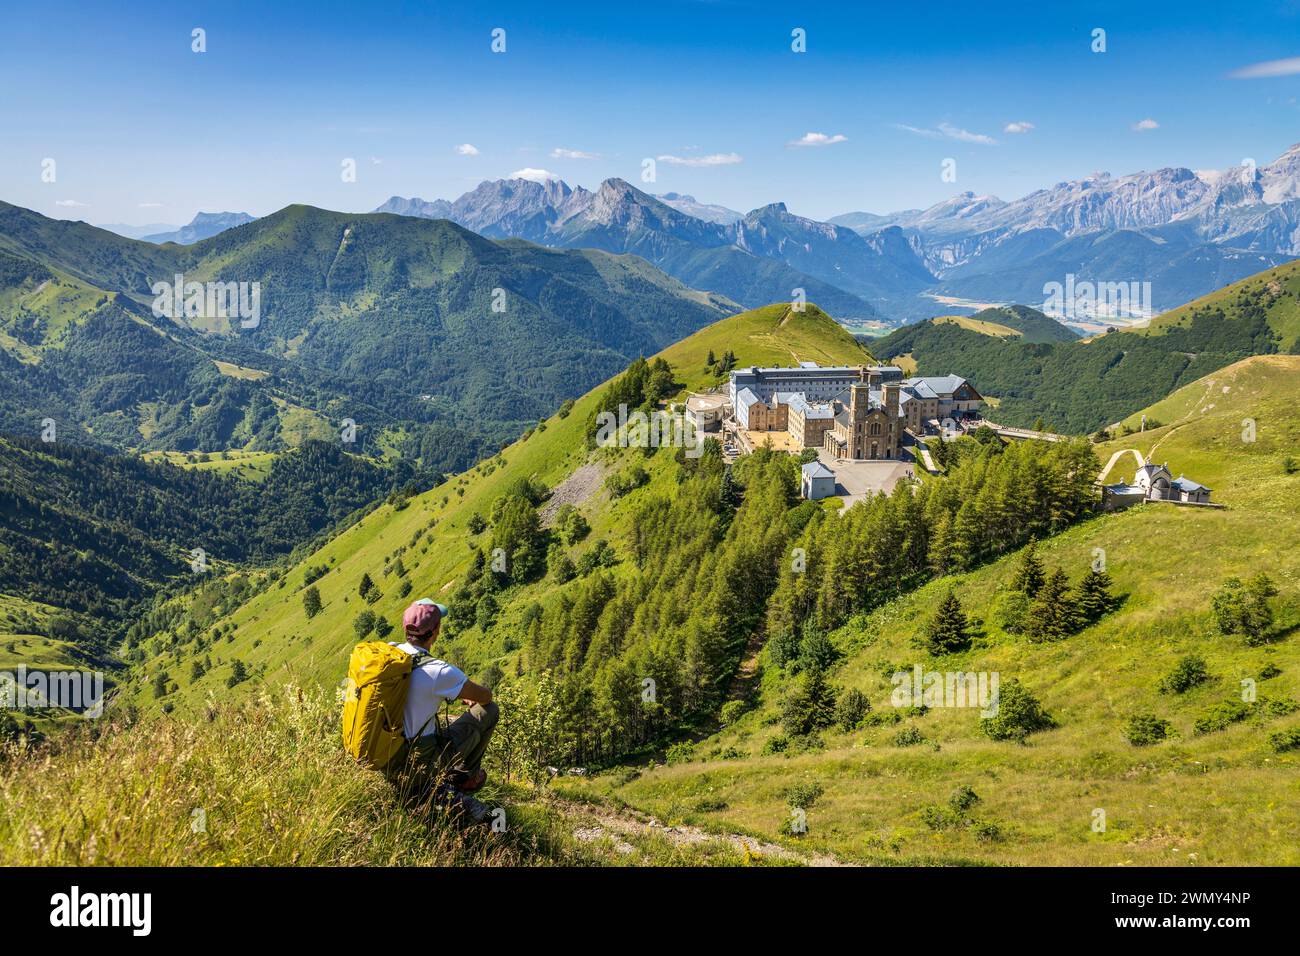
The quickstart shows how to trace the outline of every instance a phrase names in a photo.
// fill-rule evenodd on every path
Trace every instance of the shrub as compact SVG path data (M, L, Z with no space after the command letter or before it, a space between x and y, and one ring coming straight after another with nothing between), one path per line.
M1171 693L1181 694L1194 687L1206 682L1210 677L1204 659L1196 655L1190 655L1181 659L1173 671L1159 682L1158 686L1160 690Z
M1227 579L1212 600L1212 607L1218 629L1225 635L1242 635L1248 645L1257 645L1265 641L1273 624L1273 612L1268 600L1279 593L1271 580L1265 573L1260 573L1246 583L1235 577Z
M1268 719L1285 716L1295 712L1300 706L1293 698L1261 698L1255 708L1263 718Z
M995 823L988 821L980 821L974 823L972 827L972 832L976 840L980 842L999 842L1002 838L1002 832L1000 827Z
M789 746L789 740L784 734L777 734L767 740L761 751L762 755L772 755L786 752Z
M977 793L970 787L966 785L962 785L953 791L949 799L949 806L958 813L965 813L981 800Z
M669 765L674 765L689 762L692 758L694 754L694 749L692 744L688 742L680 742L670 746L667 750L665 756L665 763Z
M1206 710L1195 723L1194 727L1197 734L1206 734L1223 730L1232 724L1247 718L1251 712L1250 706L1240 701L1228 701L1214 706Z
M304 590L303 595L303 605L305 614L308 619L313 618L322 608L322 604L320 594L318 589L315 585L311 585Z
M1261 669L1258 675L1258 680L1266 680L1280 675L1283 671L1275 664L1270 662Z
M1269 736L1269 744L1275 752L1281 753L1300 749L1300 727L1287 730L1275 732Z
M768 652L773 663L780 667L784 667L796 660L798 656L801 642L798 634L789 630L783 630L768 641Z
M467 529L471 535L477 535L483 532L487 527L487 522L480 513L472 513L467 522Z
M712 812L717 812L726 809L728 805L725 801L715 797L704 797L697 801L694 805L693 809L697 812L707 813Z
M1166 739L1170 735L1171 729L1170 723L1148 712L1131 716L1128 721L1124 733L1125 738L1134 746L1145 746L1152 745Z
M930 829L938 831L956 828L962 821L960 815L947 808L935 805L927 805L921 809L920 814L921 821Z
M807 810L811 808L824 793L824 787L817 781L793 783L784 792L784 796L789 807Z
M907 727L897 732L894 736L892 740L893 745L897 747L904 747L916 745L923 743L925 739L924 735L915 727Z
M995 740L1014 740L1022 742L1029 734L1054 727L1056 723L1042 708L1040 702L1014 677L1000 688L997 713L992 717L981 719L981 728L986 735Z
M1009 590L1001 593L994 602L990 616L993 623L1005 633L1015 635L1022 635L1031 600L1022 590Z
M870 709L869 701L861 691L855 688L851 688L840 697L836 707L836 722L841 730L848 731L856 729L861 723L864 717Z
M746 701L740 700L732 700L725 703L722 707L719 715L720 723L724 726L728 726L735 723L748 709L748 705Z
M622 472L609 475L605 482L606 487L614 498L619 498L644 485L649 481L649 475L641 465L634 464Z

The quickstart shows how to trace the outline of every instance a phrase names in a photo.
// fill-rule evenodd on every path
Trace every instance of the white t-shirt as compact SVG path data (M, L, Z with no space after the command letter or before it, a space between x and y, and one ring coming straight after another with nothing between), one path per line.
M440 660L427 657L412 673L404 714L404 731L407 739L414 739L417 734L427 735L438 731L437 713L445 701L456 699L467 680L466 675L456 667ZM395 645L407 654L429 653L407 642Z

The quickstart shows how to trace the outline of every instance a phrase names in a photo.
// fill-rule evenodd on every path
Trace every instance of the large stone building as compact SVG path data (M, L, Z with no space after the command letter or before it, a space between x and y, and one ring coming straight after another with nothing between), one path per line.
M836 413L833 426L825 436L822 448L837 458L857 460L897 459L900 454L904 423L899 414L900 383L896 381L881 384L879 388L872 388L871 381L850 386L849 402Z
M770 431L787 432L798 447L823 449L838 459L883 460L899 458L905 430L920 435L932 424L947 418L964 418L976 412L983 399L969 383L957 376L906 378L897 366L856 366L822 367L806 361L795 368L742 368L731 372L728 392L736 424L747 432Z

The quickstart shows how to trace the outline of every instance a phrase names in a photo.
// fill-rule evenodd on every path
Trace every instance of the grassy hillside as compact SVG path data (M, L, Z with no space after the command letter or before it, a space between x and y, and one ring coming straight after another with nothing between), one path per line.
M112 652L134 613L161 591L191 587L195 579L194 562L200 559L204 573L221 573L233 566L266 566L291 554L351 515L390 493L429 487L433 479L402 463L384 464L343 453L336 445L312 442L268 460L200 462L189 468L105 453L69 444L0 436L0 589L11 641L0 630L0 645L8 656L31 663L60 663L70 656L108 669L116 665Z
M1020 333L1023 341L1032 343L1049 342L1071 342L1077 339L1076 333L1061 323L1036 309L1021 305L1008 305L981 310L970 317L973 321L991 323L1007 327Z
M1017 337L1023 335L1019 331L1008 326L991 321L977 320L970 316L952 315L950 316L938 316L928 320L935 324L951 324L967 330L998 338L1008 338Z
M1025 306L1012 305L988 308L969 316L958 315L940 316L927 320L934 324L951 324L967 330L1002 339L1016 338L1020 341L1030 343L1074 341L1078 338L1070 329L1039 311Z
M996 399L998 421L1027 427L1040 418L1052 431L1086 434L1130 416L1181 387L1251 354L1293 353L1297 348L1297 265L1289 263L1222 290L1156 320L1150 329L1115 331L1086 340L1027 342L1022 337L996 336L948 322L925 322L903 328L872 344L881 358L902 360L922 375L956 373L970 379L983 394ZM986 321L988 309L973 318Z
M1102 551L1121 606L1065 640L1037 644L1003 629L999 610L1021 555L1015 553L923 585L832 630L827 680L839 697L854 688L869 700L871 717L851 731L832 726L805 738L786 737L782 714L800 681L770 641L752 646L716 722L650 760L556 780L549 792L511 786L488 793L511 809L534 862L741 862L757 855L737 850L743 837L769 861L840 860L871 863L1223 864L1300 862L1295 750L1274 748L1270 736L1300 729L1300 650L1300 557L1276 544L1300 536L1297 480L1284 464L1300 436L1300 424L1288 411L1300 397L1300 358L1272 356L1247 360L1170 398L1161 410L1168 424L1127 440L1213 489L1226 511L1152 506L1088 520L1038 544L1042 559L1077 581ZM634 510L656 499L696 490L669 455L585 450L584 420L603 395L592 393L493 460L407 503L382 506L276 580L237 574L156 609L135 648L142 660L122 699L154 714L143 737L124 734L113 752L132 770L55 778L54 790L20 769L4 785L17 806L53 807L53 793L83 794L95 832L114 820L106 795L147 769L142 754L179 735L188 747L180 800L219 766L278 767L305 745L307 770L291 778L327 795L364 784L332 756L330 704L314 704L308 730L281 710L257 718L266 747L228 730L233 714L193 723L217 701L273 697L287 682L328 689L338 682L355 635L350 623L363 608L394 621L411 596L453 594L486 538L469 524L521 477L544 481L592 524L579 553L606 537L623 553ZM973 710L937 707L916 711L891 705L889 674L918 664L929 670L991 672L1020 681L1057 723L1018 743L987 738ZM772 361L783 328L824 361L862 361L858 348L825 316L772 308L734 317L669 351L679 384L708 384L704 356L724 340L741 363ZM440 652L496 679L523 663L517 641L530 605L553 608L562 593L548 578L501 592L501 611L491 628L462 623ZM285 834L276 846L304 845L301 862L409 860L376 792L368 824L355 823L360 789L336 812L343 831L378 826L384 835L371 851L326 833L317 819L269 821L262 828ZM1209 596L1228 575L1250 576L1264 567L1278 585L1276 626L1262 645L1216 632ZM917 645L938 602L952 588L977 623L971 649L937 657ZM249 806L223 808L235 830L207 863L252 850L258 860L279 860ZM1259 702L1222 730L1197 731L1206 716L1238 699L1245 677L1258 683ZM1161 690L1160 683L1189 653L1203 657L1209 678L1181 695ZM1169 721L1171 738L1142 748L1126 742L1125 726L1138 713ZM629 454L649 471L647 485L614 499L600 479L628 466ZM185 844L123 844L116 860L173 860ZM673 825L708 852L665 845L646 815ZM310 573L325 608L309 621L302 607L302 582ZM368 572L383 595L367 605L356 585ZM805 811L807 834L790 834L791 803ZM50 860L75 861L80 843L69 841ZM1257 421L1256 442L1241 442L1241 421ZM227 688L235 659L251 677ZM8 824L19 833L26 818L11 809ZM168 674L161 698L154 690L158 673ZM16 857L38 851L18 839ZM512 709L538 706L510 695ZM457 843L441 859L464 859ZM162 827L151 815L141 833ZM1103 458L1123 441L1098 447Z
M56 421L66 439L121 450L279 450L313 435L335 434L346 418L357 423L357 447L450 471L466 468L575 395L616 373L628 364L739 308L726 299L686 287L634 255L551 249L517 241L493 242L447 222L386 215L350 215L297 205L189 246L140 243L79 223L55 221L0 202L0 431L31 435L45 417ZM178 273L189 283L241 283L261 290L259 321L245 329L236 318L215 315L153 316L154 282L172 282Z
M1146 326L1127 330L1145 336L1163 336L1175 329L1188 329L1207 316L1220 316L1225 320L1244 324L1262 315L1276 338L1279 352L1295 353L1300 342L1300 261L1293 261L1247 278L1153 318Z
M236 659L258 677L249 687L292 681L329 686L339 679L356 636L352 621L366 609L394 623L413 596L447 596L471 568L474 547L486 546L486 539L469 531L471 516L487 516L502 491L523 477L557 489L583 465L575 493L586 483L588 496L578 503L593 530L577 550L580 555L603 538L616 543L625 531L627 510L654 488L674 479L666 472L671 462L647 461L653 475L651 485L615 503L602 488L603 479L618 463L602 454L588 456L583 428L600 396L598 389L580 398L569 411L551 417L527 437L465 473L411 500L384 504L272 581L258 572L242 576L255 593L229 615L214 614L207 599L194 601L195 629L186 634L170 612L158 618L169 622L166 630L151 635L147 629L135 651L140 660L137 680L123 694L142 707L154 707L163 701L181 710L205 700L210 693L225 694L224 684ZM673 366L676 382L693 389L725 381L706 369L707 354L733 350L739 364L791 364L802 359L843 365L873 360L845 329L813 305L798 314L787 305L775 305L726 318L666 349L661 355ZM548 591L544 581L518 592L491 640L472 629L446 651L482 668L492 661L508 662L512 653L506 637L533 596ZM329 571L313 581L323 601L323 611L308 621L301 602L305 577L322 568ZM368 572L384 596L369 605L360 597L357 584ZM153 680L164 669L178 689L160 700L154 698ZM197 681L188 680L194 659L211 661L211 670ZM394 565L399 556L406 574L398 574Z
M754 709L651 770L612 772L561 784L562 791L626 802L667 821L732 828L869 863L970 862L1070 865L1300 864L1300 754L1273 748L1271 734L1300 730L1300 712L1285 713L1300 695L1300 552L1284 543L1300 540L1300 477L1283 466L1300 441L1300 421L1291 412L1300 396L1300 357L1250 358L1176 393L1149 412L1168 425L1097 449L1103 459L1118 447L1134 447L1209 486L1227 511L1149 506L1091 520L1039 545L1041 558L1077 579L1102 552L1123 605L1100 622L1060 642L1034 644L1000 630L995 610L1021 558L1013 554L952 580L937 580L830 635L841 658L828 673L834 687L863 691L880 724L846 732L832 727L803 752L763 753L780 734L780 708L794 678L762 653ZM1024 746L981 735L976 711L938 707L917 715L892 706L889 674L920 663L928 670L994 671L1022 682L1060 726L1029 736ZM1260 647L1216 632L1209 598L1226 576L1248 576L1265 569L1280 589L1273 635ZM981 626L972 649L937 658L916 646L938 602L951 586ZM1198 734L1195 724L1214 707L1240 699L1241 679L1256 679L1261 706L1224 730ZM787 794L793 783L825 788L806 810L808 834L798 840L778 835L790 816ZM1123 736L1130 716L1148 712L1170 722L1174 737L1152 746L1134 747ZM1181 695L1160 690L1159 682L1192 653L1204 659L1210 679ZM958 815L949 800L965 786L980 799ZM1242 442L1244 418L1258 422L1257 441ZM1105 832L1093 832L1097 809L1105 812Z

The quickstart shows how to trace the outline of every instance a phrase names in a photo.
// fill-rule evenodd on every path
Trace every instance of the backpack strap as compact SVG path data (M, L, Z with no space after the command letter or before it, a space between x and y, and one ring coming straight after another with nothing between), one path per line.
M432 655L422 650L417 650L415 654L411 655L412 659L412 670L422 666L425 659L430 660L434 659ZM433 714L429 717L419 729L411 741L419 740L424 734L425 730L431 721L436 721L438 716L438 711L436 708Z

